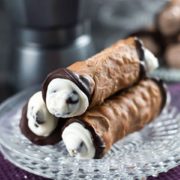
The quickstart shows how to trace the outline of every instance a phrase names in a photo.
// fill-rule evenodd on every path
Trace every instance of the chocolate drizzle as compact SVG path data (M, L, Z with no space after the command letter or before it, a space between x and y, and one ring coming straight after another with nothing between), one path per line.
M73 82L85 93L89 100L90 100L91 96L90 89L90 84L87 79L83 77L84 78L75 75L74 73L69 70L65 68L60 68L56 70L49 74L45 80L44 81L42 85L42 94L44 101L46 101L46 97L47 89L49 84L53 79L58 78L67 79ZM82 83L83 82L85 83Z

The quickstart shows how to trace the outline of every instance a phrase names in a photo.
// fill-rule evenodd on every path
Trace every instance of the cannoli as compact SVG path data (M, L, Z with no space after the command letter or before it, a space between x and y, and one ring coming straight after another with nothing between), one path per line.
M165 57L166 64L170 67L173 68L180 68L180 55L179 57L180 49L180 43L176 43L178 44L172 44L167 47L164 57Z
M66 124L62 133L62 138L70 155L79 158L102 158L108 151L115 142L121 139L130 133L134 132L139 130L152 121L155 117L159 115L166 102L166 90L161 81L153 79L143 79L138 84L121 93L117 94L110 98L106 100L102 105L96 106L89 110L83 115L79 117L75 117L68 120Z
M44 102L42 98L42 94L41 92L37 92L30 98L27 104L23 107L22 114L20 122L20 127L22 134L24 134L29 140L35 144L40 145L51 145L56 143L60 141L61 139L61 131L60 131L62 127L65 123L65 119L60 121L55 117L49 113Z
M48 75L43 84L42 91L44 100L50 113L56 116L56 117L67 118L80 115L84 113L88 107L92 107L96 105L101 104L105 99L118 91L123 89L129 87L138 81L143 77L145 73L153 70L158 67L158 61L156 57L148 50L144 47L139 39L132 37L125 40L122 40L94 56L85 61L80 61L73 64L65 69L60 69L56 70Z
M157 24L158 28L163 35L166 36L174 36L180 32L180 25L179 27L180 21L180 0L171 0L159 14L158 13L157 20Z

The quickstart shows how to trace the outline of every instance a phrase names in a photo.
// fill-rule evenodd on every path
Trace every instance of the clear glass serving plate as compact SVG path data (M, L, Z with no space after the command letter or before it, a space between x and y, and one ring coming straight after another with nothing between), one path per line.
M21 168L38 175L54 179L106 179L110 180L119 179L126 179L130 180L135 178L140 179L151 175L156 176L161 172L165 172L174 167L180 164L180 112L174 107L167 107L162 113L154 122L148 125L142 130L140 132L136 132L117 142L103 159L97 160L79 160L71 158L68 154L62 142L54 146L43 146L43 147L35 145L28 141L20 132L19 126L18 126L21 114L21 110L26 101L35 90L36 89L30 89L32 90L25 91L9 99L0 106L0 138L1 150L5 157L10 161Z

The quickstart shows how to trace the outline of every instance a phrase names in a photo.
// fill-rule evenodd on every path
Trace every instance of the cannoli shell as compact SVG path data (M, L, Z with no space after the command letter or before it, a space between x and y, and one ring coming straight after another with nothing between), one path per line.
M160 82L156 80L146 79L147 80L142 80L135 86L129 89L125 92L118 94L106 100L102 105L94 107L79 118L71 119L67 124L78 121L91 131L92 136L96 150L95 158L100 158L104 156L115 142L121 139L130 133L137 131L143 128L147 124L151 122L155 117L159 115L161 111L164 106L166 98L166 93L164 88Z
M85 89L89 92L89 97L90 107L93 107L95 105L101 104L105 99L118 91L131 86L144 76L145 71L143 66L140 61L144 59L143 55L144 56L141 42L136 38L132 37L125 40L119 41L110 47L90 58L85 61L80 61L73 64L67 68L68 72L71 77L73 76L76 81L75 83L79 86L77 82L84 81L88 87ZM46 99L46 93L47 87L50 81L55 77L57 78L58 76L62 78L62 73L61 75L62 68L51 73L44 82L42 91L44 100Z

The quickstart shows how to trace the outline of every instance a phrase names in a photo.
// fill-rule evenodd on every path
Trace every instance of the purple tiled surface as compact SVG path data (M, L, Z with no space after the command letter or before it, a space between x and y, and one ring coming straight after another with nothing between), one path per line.
M21 180L25 179L32 180L47 180L47 179L30 173L20 169L9 162L0 154L0 180ZM161 173L158 177L148 177L148 180L180 180L180 166L179 166L172 169L165 173ZM180 88L180 84L174 84L176 85L171 85L170 84L169 89L172 95L172 103L180 109L180 94L179 96Z

